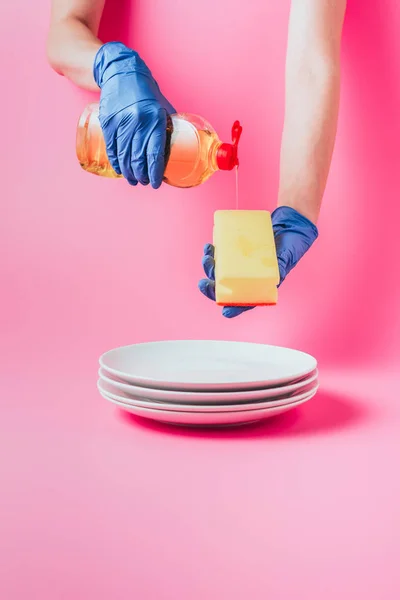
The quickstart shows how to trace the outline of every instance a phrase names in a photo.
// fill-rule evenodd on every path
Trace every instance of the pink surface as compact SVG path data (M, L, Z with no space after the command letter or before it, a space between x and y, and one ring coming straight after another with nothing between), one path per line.
M197 292L203 243L210 240L214 210L234 207L234 175L220 173L201 188L183 191L164 186L157 193L90 176L79 169L74 154L75 126L81 110L92 97L51 72L45 61L44 43L48 21L49 4L15 1L0 6L1 91L0 104L2 143L0 147L2 217L0 221L2 301L0 323L2 471L0 505L0 595L7 600L34 598L159 599L248 598L397 598L400 585L398 562L400 543L398 463L400 414L398 378L392 373L400 355L400 286L398 277L399 159L400 4L393 0L350 0L343 47L343 90L338 139L316 246L282 286L278 307L255 310L234 322L221 319L220 311ZM273 209L276 202L280 135L282 123L285 43L289 2L204 1L200 4L155 0L108 7L104 38L120 38L136 47L154 70L165 93L179 109L203 114L226 139L236 118L245 126L241 144L240 207ZM321 363L322 390L311 404L272 423L239 431L212 433L178 431L125 418L101 400L95 388L98 354L119 344L167 338L224 338L291 345L315 354Z

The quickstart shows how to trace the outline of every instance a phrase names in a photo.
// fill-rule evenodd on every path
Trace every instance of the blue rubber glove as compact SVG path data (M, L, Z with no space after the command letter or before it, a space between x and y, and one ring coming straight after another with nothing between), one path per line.
M318 231L316 226L310 221L295 210L289 207L279 207L272 214L272 221L278 261L280 274L280 286L290 271L292 270L318 237ZM207 278L200 281L199 286L200 291L211 300L215 301L215 272L214 247L209 243L204 247L203 266ZM228 318L233 318L255 307L238 307L230 306L223 308L222 315Z
M144 185L151 183L153 188L159 188L162 183L166 160L166 138L167 116L176 112L173 107L162 94L149 69L137 53L118 42L110 42L100 48L95 58L93 71L95 80L101 89L100 106L100 121L104 136L109 160L116 173L124 176L131 185L135 185L139 182Z

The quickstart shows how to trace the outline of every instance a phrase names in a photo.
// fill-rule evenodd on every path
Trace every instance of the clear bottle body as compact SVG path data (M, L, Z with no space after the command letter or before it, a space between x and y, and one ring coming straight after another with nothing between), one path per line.
M221 143L215 131L209 123L200 116L184 113L172 115L169 121L167 131L167 162L164 177L165 182L175 187L188 188L199 185L204 182L218 169L217 158L217 153ZM87 106L79 119L76 142L76 150L78 159L83 169L91 173L106 177L115 178L119 177L112 168L108 159L105 144L99 119L99 105L95 103Z

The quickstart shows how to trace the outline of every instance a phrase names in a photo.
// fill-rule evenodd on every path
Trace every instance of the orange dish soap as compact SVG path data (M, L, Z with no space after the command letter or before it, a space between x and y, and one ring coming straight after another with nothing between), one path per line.
M203 118L195 115L182 113L172 115L169 120L168 131L168 159L164 175L164 181L171 186L186 188L197 186L206 181L214 173L219 170L231 170L238 165L238 145L242 130L239 121L235 122L232 129L232 143L222 143L212 126ZM122 176L117 175L109 163L99 118L99 103L88 105L80 117L78 125L76 146L77 156L82 168L91 173L106 177L117 178Z

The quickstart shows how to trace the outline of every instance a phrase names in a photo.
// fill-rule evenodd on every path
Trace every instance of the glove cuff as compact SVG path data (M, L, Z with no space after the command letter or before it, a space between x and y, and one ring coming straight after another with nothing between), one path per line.
M319 233L316 225L307 218L291 207L281 206L274 210L271 216L275 233L280 233L284 231L296 231L303 234L303 236L307 238L309 246L318 238Z
M129 60L129 70L145 70L147 75L150 72L141 59L137 52L129 48L120 42L108 42L101 46L95 56L93 67L93 75L96 82L100 89L114 75L120 72L121 61Z

